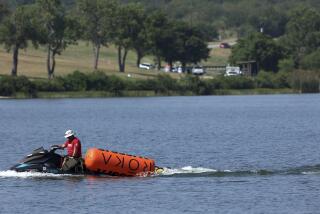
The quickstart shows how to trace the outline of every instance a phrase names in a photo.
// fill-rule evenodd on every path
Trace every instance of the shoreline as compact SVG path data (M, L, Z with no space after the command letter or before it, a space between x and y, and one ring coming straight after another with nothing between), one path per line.
M263 88L259 89L242 89L237 90L233 89L215 90L211 94L205 95L199 95L195 94L190 91L188 91L181 93L175 91L161 92L157 93L154 91L123 91L115 93L111 92L101 91L85 91L63 92L39 92L34 96L22 93L18 93L10 97L0 96L0 99L57 99L80 98L100 98L133 97L152 97L175 96L230 96L253 95L268 95L291 94L302 94L299 92L289 88L283 89L266 89Z

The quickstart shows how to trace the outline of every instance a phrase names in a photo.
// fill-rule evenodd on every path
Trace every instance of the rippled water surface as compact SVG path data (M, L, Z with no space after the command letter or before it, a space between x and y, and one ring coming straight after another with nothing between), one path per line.
M268 96L227 96L136 98L29 100L0 100L0 213L183 213L319 213L320 205L320 95L270 95ZM84 152L91 147L95 147L153 158L159 166L168 167L163 174L150 177L125 178L121 177L67 176L36 173L16 173L7 169L34 149L43 146L47 148L51 145L63 143L65 129L75 129L81 140Z

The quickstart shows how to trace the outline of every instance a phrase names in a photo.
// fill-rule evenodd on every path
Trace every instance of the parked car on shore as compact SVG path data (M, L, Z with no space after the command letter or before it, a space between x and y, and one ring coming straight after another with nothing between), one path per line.
M201 66L196 66L194 67L193 67L191 71L193 75L194 74L197 75L201 75L205 73L205 71L203 67Z
M139 68L142 69L150 70L151 69L154 67L152 64L148 63L141 63L140 65L139 63Z
M176 72L174 73L178 72L178 67L172 67L171 70L171 72Z
M241 69L240 71L240 67L234 66L227 66L226 69L226 74L225 72L224 76L237 76L242 74Z
M223 76L236 76L241 75L239 73L232 71L227 73Z

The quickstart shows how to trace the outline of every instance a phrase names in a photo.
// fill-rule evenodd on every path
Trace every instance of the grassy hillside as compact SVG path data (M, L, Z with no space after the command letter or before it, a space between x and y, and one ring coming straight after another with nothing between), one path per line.
M65 75L74 71L77 70L84 72L91 72L93 65L92 46L84 42L79 42L79 44L70 46L59 56L57 56L56 63L56 70L55 72L56 76ZM140 78L146 78L154 76L158 74L158 71L149 71L138 69L136 66L136 56L134 52L129 52L126 67L126 72L125 74L118 72L117 55L117 50L112 46L107 48L103 47L101 50L101 54L99 64L99 69L104 71L109 74L114 74L122 76L126 76L130 73L133 77ZM46 52L44 48L34 49L31 45L28 49L20 51L18 69L18 75L24 75L30 77L34 77L47 78L46 63ZM202 63L204 65L223 65L227 63L227 60L230 53L230 49L218 49L211 49L211 56L207 61ZM0 74L10 74L12 63L12 53L7 53L3 47L0 50ZM142 59L142 62L146 62L153 63L153 57L149 56ZM174 77L179 77L179 74L170 73Z

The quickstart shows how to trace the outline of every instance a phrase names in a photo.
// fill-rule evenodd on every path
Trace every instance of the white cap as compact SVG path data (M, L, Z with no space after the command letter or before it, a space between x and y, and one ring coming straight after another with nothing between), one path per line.
M65 136L63 137L67 138L75 135L74 131L72 130L68 130L65 132Z

